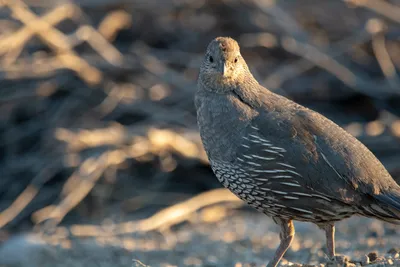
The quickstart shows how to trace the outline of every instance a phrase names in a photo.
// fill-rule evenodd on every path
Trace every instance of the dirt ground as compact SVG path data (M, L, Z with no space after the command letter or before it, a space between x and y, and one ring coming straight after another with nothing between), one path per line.
M39 236L20 236L14 237L0 247L0 266L15 267L24 267L105 266L125 267L135 266L169 267L176 266L191 266L218 267L223 266L248 267L265 266L271 258L279 242L278 229L271 219L263 215L248 209L229 210L225 217L217 222L209 222L209 218L214 213L219 212L219 208L215 207L192 218L190 222L182 223L162 232L151 232L139 234L78 239L71 239L62 234L54 235L49 239L43 239ZM348 256L350 261L359 266L367 264L366 255L372 252L377 252L378 259L370 263L371 266L400 266L399 249L399 237L400 231L398 227L370 219L355 217L337 224L336 245L337 253ZM287 252L282 261L281 265L325 266L327 259L325 255L324 235L314 224L296 222L296 237L291 247Z
M136 257L146 265L155 266L256 266L265 266L271 258L276 248L279 244L279 236L277 227L267 216L253 212L242 211L236 212L219 222L211 224L192 224L183 226L171 235L167 234L161 239L165 241L175 243L172 249L163 252L159 251L135 252ZM353 218L342 222L337 225L337 253L348 256L353 261L362 261L362 257L375 250L382 257L391 249L399 246L399 229L391 225L384 224L373 220L361 218ZM291 247L285 255L282 265L293 263L318 265L327 261L324 251L325 247L324 235L314 224L296 222L296 237ZM397 264L400 264L400 260L397 255ZM167 241L170 237L172 241Z

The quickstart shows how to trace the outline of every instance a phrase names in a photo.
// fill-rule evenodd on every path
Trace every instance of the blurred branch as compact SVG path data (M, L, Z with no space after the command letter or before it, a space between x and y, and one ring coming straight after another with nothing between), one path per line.
M8 6L11 10L16 18L17 18L40 37L44 42L57 52L57 58L63 63L65 67L75 71L83 80L92 85L98 84L102 79L102 73L95 68L89 65L86 61L81 58L72 50L73 48L68 39L63 33L53 27L46 21L37 17L21 0L14 0L7 3Z
M307 32L303 30L299 23L286 12L276 4L275 0L253 0L254 3L264 12L274 18L274 22L276 22L281 28L285 30L286 34L290 35L293 38L299 41L305 42L310 40Z
M37 211L34 217L36 222L41 222L50 219L52 223L59 223L71 209L77 205L91 190L94 186L96 182L103 174L108 167L112 165L118 165L125 161L127 157L139 158L148 153L161 154L165 151L169 150L178 152L186 157L199 157L199 150L198 145L194 144L183 137L170 131L164 130L150 129L146 138L136 138L131 146L121 149L106 151L101 156L96 159L90 157L82 163L77 171L72 174L64 185L63 192L65 196L57 206L46 207L41 210ZM127 141L127 136L121 127L113 127L113 135L110 130L99 130L94 132L84 131L76 135L71 132L61 129L56 134L60 140L71 143L68 150L73 151L80 150L89 147L93 147L108 144L117 145L118 143L121 145ZM202 156L206 161L206 156L202 152Z
M0 39L0 55L11 51L14 49L20 50L36 33L32 28L25 26L25 27L7 36ZM66 4L59 6L42 17L42 20L51 25L55 25L60 22L75 15L75 5L69 4ZM12 60L7 58L7 64L11 64L15 60L15 56Z
M121 149L121 154L127 157L138 158L147 154L153 154L158 155L162 151L172 151L189 158L196 158L208 163L208 161L198 136L194 137L190 135L192 133L188 130L185 130L185 134L170 130L153 128L146 129L141 134L135 127L135 131L131 131L116 124L108 128L92 130L94 131L85 130L75 133L66 129L57 129L56 136L58 140L63 141L67 143L67 150L71 152L78 152L85 149L110 145L114 146Z
M117 10L119 11L113 11L111 12L103 19L98 27L98 31L103 37L109 41L113 41L120 30L127 28L131 26L132 20L131 16L128 12Z
M16 216L20 214L23 209L30 203L39 192L44 183L51 179L58 170L58 165L56 169L56 165L53 161L53 166L45 166L26 188L15 200L7 209L3 210L0 214L0 229L13 220Z
M36 217L36 223L48 220L52 224L58 224L65 216L69 211L82 201L82 200L91 190L107 168L111 165L116 165L121 163L125 158L118 153L119 152L109 151L104 153L96 159L94 158L90 158L83 162L80 167L69 179L76 179L77 176L79 180L75 185L74 190L69 190L68 194L64 197L58 205L50 209L46 207L44 209L49 212L44 213L39 210L38 213L42 215L42 217ZM64 187L69 185L68 180L64 186Z
M113 226L110 232L99 226L87 225L75 225L71 226L70 230L73 235L81 237L88 236L103 236L118 235L139 232L146 232L158 230L161 231L186 220L195 212L207 206L214 205L223 202L229 202L241 205L244 203L227 189L215 189L210 191L200 194L190 199L162 210L147 219L122 223Z
M301 43L289 37L282 39L282 44L286 50L297 55L305 58L316 65L331 73L348 86L369 96L379 99L394 95L400 95L399 90L386 86L381 83L377 83L348 68L334 59L328 54L321 51L317 48L307 43ZM381 89L378 91L375 89L377 88Z
M383 22L377 19L372 19L368 22L367 27L373 36L372 41L372 47L375 54L377 60L381 68L383 73L392 87L397 91L400 86L400 81L398 76L396 72L396 69L394 65L386 48L384 30L385 26Z
M119 66L123 63L123 57L121 53L113 46L97 31L92 27L88 25L83 26L79 27L75 34L78 38L85 41L90 44L93 49L105 59L112 64Z
M166 229L176 224L181 222L186 219L189 215L198 210L206 206L207 206L222 202L235 202L240 204L244 203L231 192L224 188L225 189L217 189L206 192L198 195L188 200L178 204L174 205L163 210L159 212L147 219L138 222L137 230L146 232L154 230ZM124 233L130 226L121 225L121 230L117 232L120 234Z
M0 66L0 70L4 75L4 79L10 79L12 80L26 78L31 78L52 77L65 69L65 65L61 62L60 62L58 57L46 56L38 56L31 58L21 58L11 65ZM135 64L137 60L131 55L124 55L124 62L129 62L125 64L116 66L105 63L103 60L99 59L98 55L94 54L83 53L79 56L93 67L103 72L114 73L120 71L137 70L140 68ZM1 98L0 101L4 101Z
M161 196L159 192L146 192L142 195L124 200L121 205L125 212L131 212L140 208L143 204L170 205L177 203L175 202L180 202L192 196L190 194L180 193L163 192Z
M73 47L79 45L83 40L89 44L105 59L110 63L120 67L124 60L120 52L113 46L109 43L107 39L115 38L116 32L130 25L130 15L122 11L117 11L110 14L103 20L99 27L99 31L95 30L91 25L81 25L77 30L72 37L67 37L61 32L53 27L53 25L82 13L76 5L68 4L63 5L56 8L41 18L37 17L23 2L17 0L7 3L16 18L25 24L24 28L6 37L6 39L0 40L0 54L7 52L2 69L6 72L6 77L19 78L26 76L34 77L51 75L56 69L68 68L76 72L85 81L89 84L98 84L102 78L102 74L100 70L91 64L85 59L73 51ZM29 64L23 61L13 65L26 43L35 33L58 54L53 58L34 58L34 61ZM75 40L70 38L75 37Z
M400 23L400 7L392 4L387 1L379 0L344 0L345 2L350 3L357 6L361 6L369 9L395 22Z
M304 58L302 58L292 63L284 64L273 71L267 77L264 81L265 84L274 88L280 87L286 81L294 78L311 69L315 67L314 63ZM351 36L335 43L329 45L329 48L323 48L322 52L329 54L333 58L339 57L347 52L352 49L355 44L361 44L366 42L371 39L371 35L366 31L362 31L361 33L358 33Z

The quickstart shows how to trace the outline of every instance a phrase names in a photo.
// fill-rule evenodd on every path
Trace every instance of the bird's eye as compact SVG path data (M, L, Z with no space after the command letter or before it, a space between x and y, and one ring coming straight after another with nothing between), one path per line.
M214 61L212 56L209 56L209 61L212 63Z
M238 62L238 58L236 57L234 61L234 63L237 63Z

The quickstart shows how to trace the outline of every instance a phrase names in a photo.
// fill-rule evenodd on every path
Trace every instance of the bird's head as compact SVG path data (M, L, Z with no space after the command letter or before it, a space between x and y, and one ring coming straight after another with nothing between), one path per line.
M240 48L237 42L233 39L229 37L218 37L211 41L204 56L200 69L199 79L209 89L221 92L231 90L246 78L246 76L252 76L245 61L240 54Z

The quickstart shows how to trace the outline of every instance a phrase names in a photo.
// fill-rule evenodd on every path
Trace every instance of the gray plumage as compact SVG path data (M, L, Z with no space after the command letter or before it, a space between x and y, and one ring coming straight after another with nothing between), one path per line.
M230 38L220 37L213 40L208 46L200 71L195 101L198 123L202 140L213 170L220 182L243 200L258 210L272 217L282 228L282 242L269 266L276 266L292 240L294 233L293 220L314 222L327 232L328 255L334 257L334 222L358 214L400 224L400 188L376 157L359 141L329 119L282 96L273 93L260 85L253 77L240 53L238 43Z

